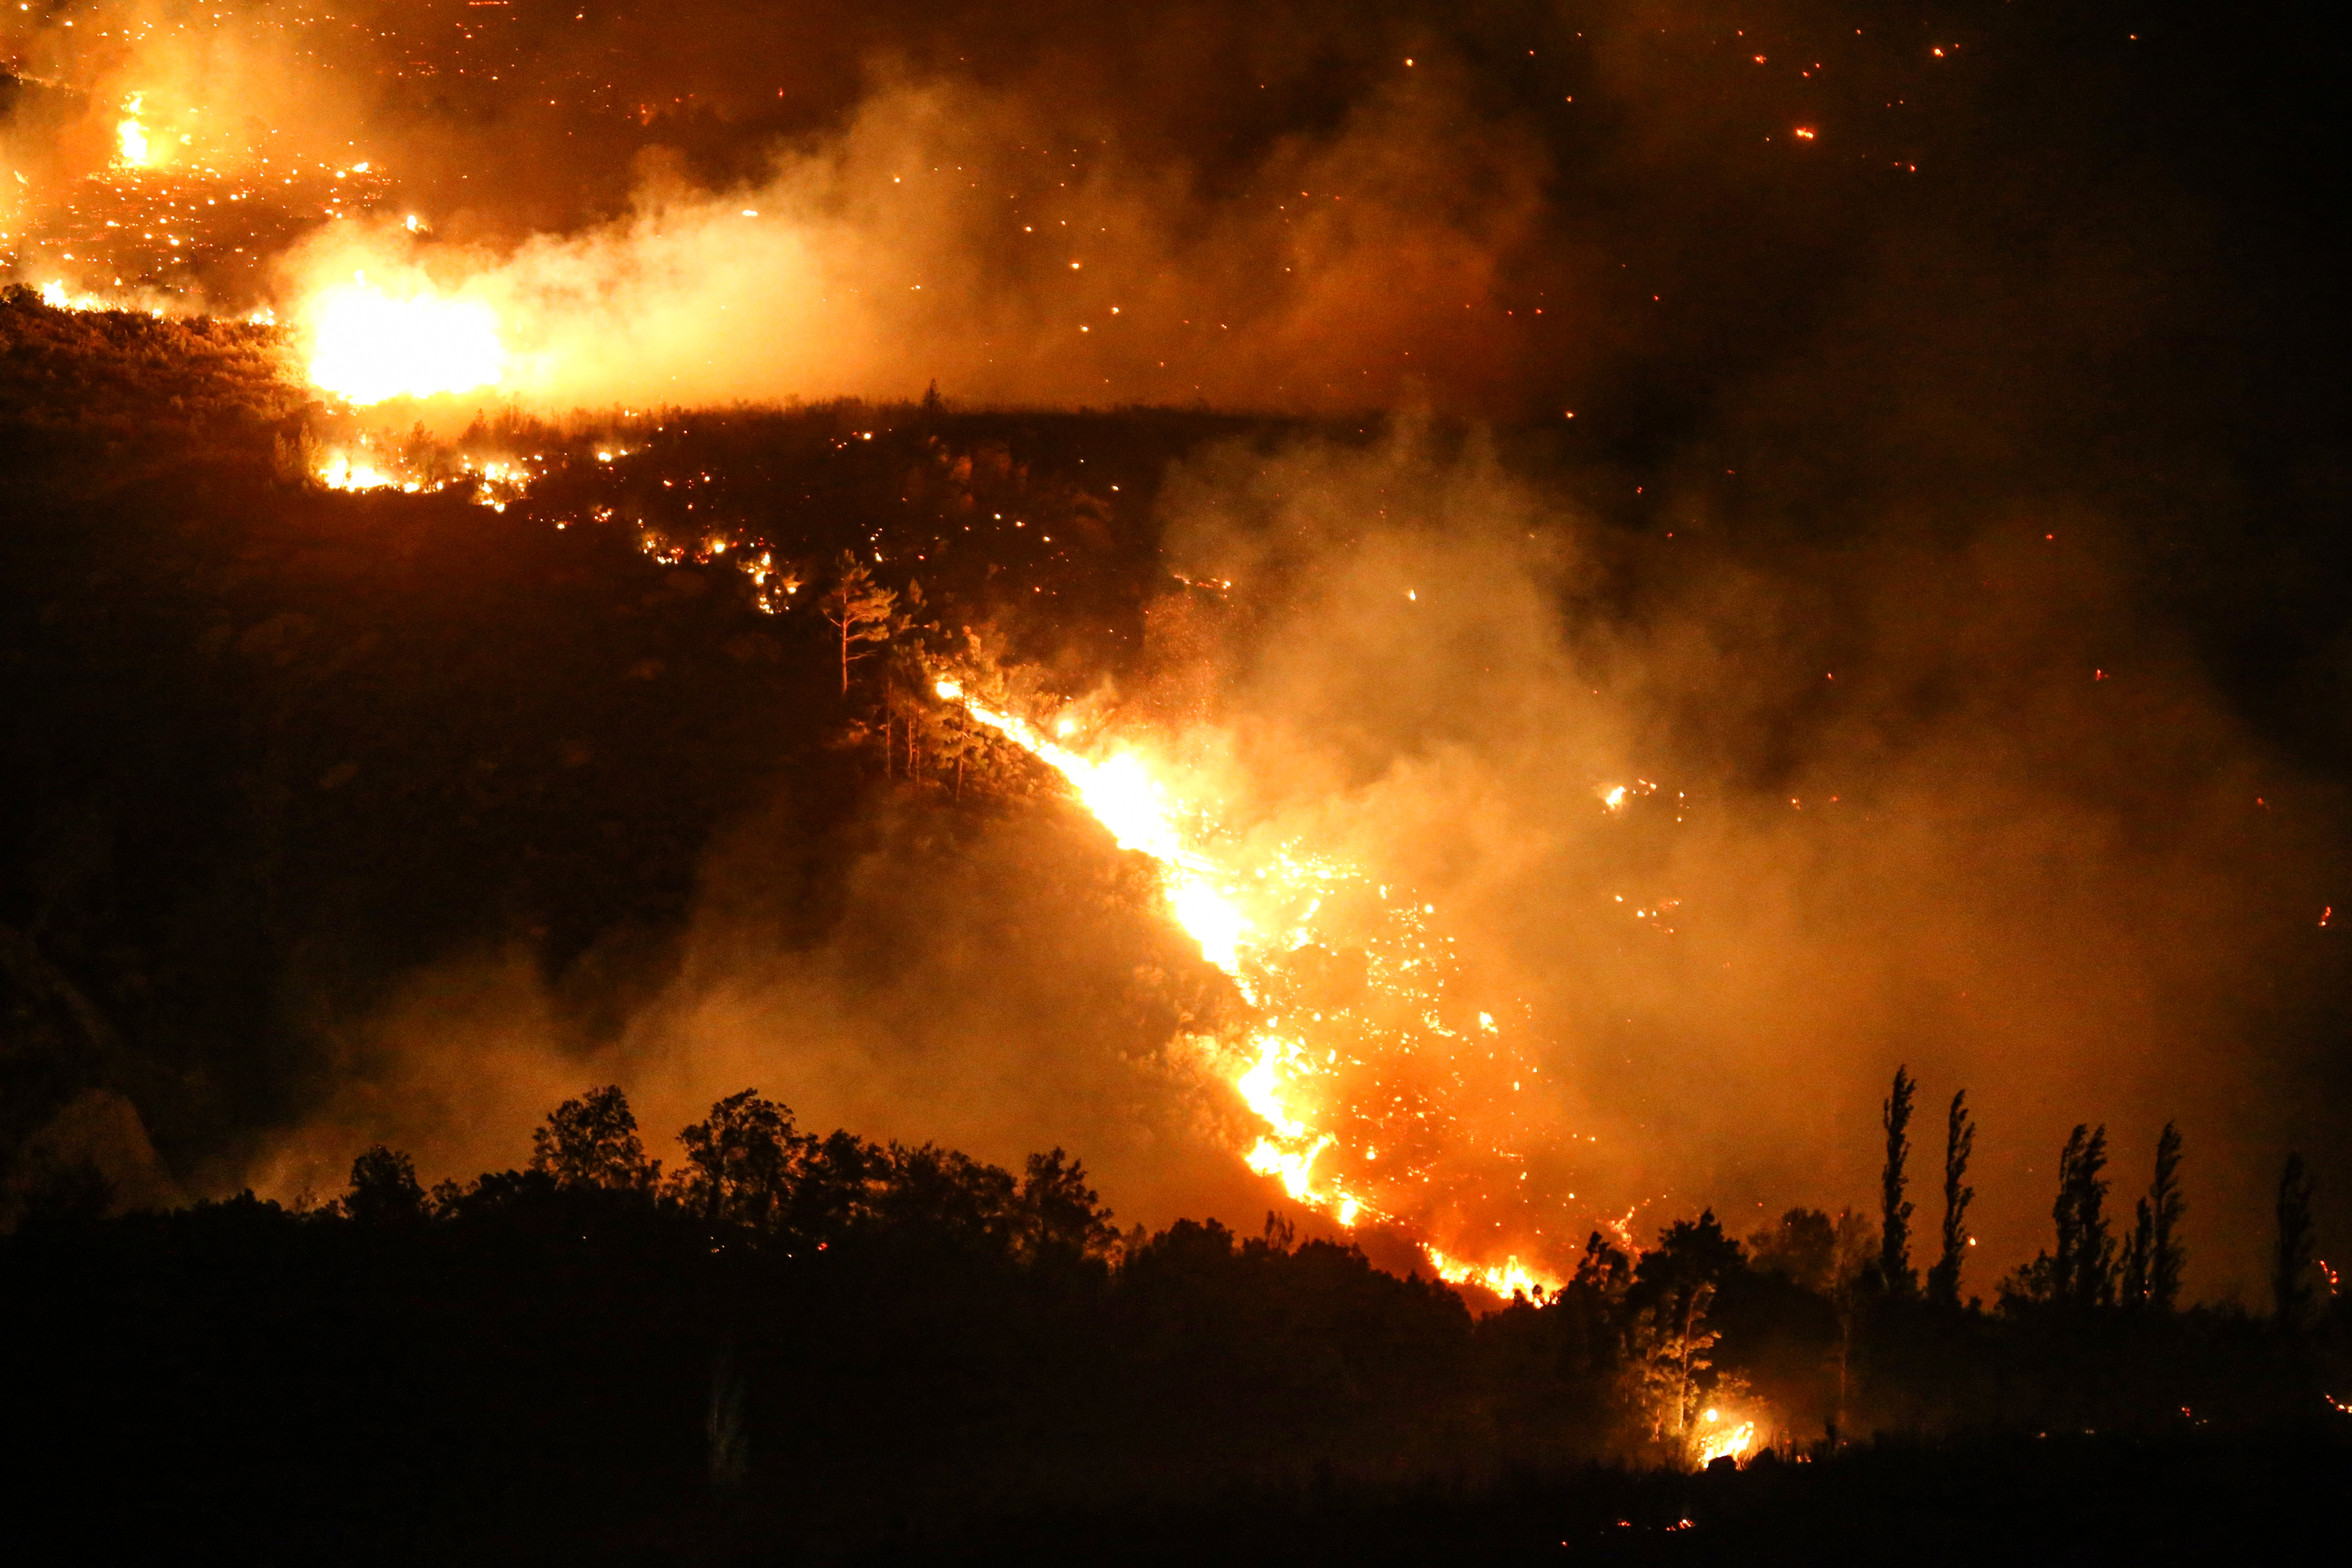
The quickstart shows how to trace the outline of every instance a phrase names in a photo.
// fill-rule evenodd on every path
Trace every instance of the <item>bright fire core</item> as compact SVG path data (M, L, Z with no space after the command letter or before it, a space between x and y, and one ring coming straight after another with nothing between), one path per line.
M315 384L362 405L401 396L419 397L471 391L499 384L505 374L507 357L494 310L479 301L446 298L425 287L398 297L367 283L364 275L354 275L353 282L324 289L305 307L312 351L308 374Z
M1221 830L1213 806L1178 799L1139 751L1117 748L1093 758L1049 738L1025 719L974 700L956 681L940 680L937 695L1057 771L1123 848L1147 855L1159 866L1170 912L1247 1001L1255 1016L1225 1076L1263 1129L1244 1157L1251 1170L1280 1181L1289 1196L1348 1227L1381 1225L1412 1237L1440 1277L1503 1294L1559 1289L1559 1277L1522 1262L1513 1248L1549 1250L1512 1137L1512 1099L1538 1068L1517 1056L1490 1013L1467 1014L1447 987L1455 975L1450 940L1431 931L1432 907L1392 895L1355 865L1289 844L1253 854Z

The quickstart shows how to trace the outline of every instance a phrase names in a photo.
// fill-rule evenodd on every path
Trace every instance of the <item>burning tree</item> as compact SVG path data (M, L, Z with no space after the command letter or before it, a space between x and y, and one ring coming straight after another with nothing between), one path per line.
M1626 1330L1624 1373L1631 1399L1654 1443L1670 1444L1686 1459L1700 1408L1721 1378L1714 1375L1713 1352L1721 1335L1707 1326L1707 1310L1716 1291L1713 1284L1701 1282L1684 1293L1635 1312Z
M1738 1244L1727 1236L1710 1208L1694 1221L1679 1221L1660 1231L1660 1246L1642 1258L1626 1300L1634 1308L1624 1327L1623 1385L1652 1441L1671 1444L1676 1463L1688 1464L1702 1458L1714 1436L1699 1415L1714 1400L1737 1394L1746 1385L1734 1374L1716 1368L1714 1352L1721 1335L1707 1324L1719 1280L1745 1267ZM1605 1278L1611 1252L1596 1237L1587 1248L1586 1264Z

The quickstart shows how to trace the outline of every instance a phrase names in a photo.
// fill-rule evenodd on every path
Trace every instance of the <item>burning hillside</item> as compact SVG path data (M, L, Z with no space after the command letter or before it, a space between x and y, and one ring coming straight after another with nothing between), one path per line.
M2096 1080L2152 1130L2190 1083L2254 1079L2233 1041L2302 1061L2333 1028L2335 852L2332 613L2264 530L2332 504L2333 441L2303 378L2304 309L2245 324L2302 276L2255 244L2223 268L2179 235L2263 234L2289 209L2207 177L2205 131L2147 151L2113 130L2211 89L2187 43L2046 37L2031 19L1895 28L1862 13L1384 11L1195 6L1142 20L958 5L859 14L446 3L259 4L77 5L0 15L0 245L15 280L82 324L9 306L10 405L47 497L80 508L196 465L353 560L399 570L411 518L585 573L629 625L710 616L695 655L654 639L608 674L632 700L684 689L737 761L779 731L840 765L820 789L957 823L980 802L1071 796L1127 858L1098 973L1169 935L1183 959L1067 1025L1154 1084L1095 1092L1135 1181L1286 1205L1448 1276L1556 1286L1595 1228L1677 1192L1740 1208L1869 1179L1817 1153L1898 1058L1937 1060L2020 1124L2058 1125ZM687 895L718 824L665 840L663 914L543 959L549 986L601 940L664 953L588 1026L533 994L535 1050L667 1062L695 1019L792 1005L829 1020L819 1058L870 1061L892 1030L981 1063L1034 1046L1003 1005L937 1029L857 952L695 969L724 920ZM216 1122L231 1164L371 1078L311 1061L359 1049L309 1013L301 1070ZM166 641L287 658L331 613L204 599ZM465 760L475 790L628 747L568 731ZM2022 1155L1982 1215L1989 1247L2021 1256L2042 1204ZM2123 161L2219 214L2201 229L2077 175ZM2242 366L2252 416L2221 428L2179 382L2184 363ZM308 784L340 805L370 765L326 719ZM896 889L811 900L883 942ZM2126 107L2095 117L2040 89L2045 56ZM802 693L791 713L709 697L765 682ZM517 893L516 942L573 927ZM2305 1111L2218 1090L2266 1129ZM930 867L925 826L872 853ZM396 944L412 976L450 951L423 936ZM2063 245L2004 226L2080 213ZM452 555L436 587L454 605L476 587ZM370 668L358 635L320 669ZM622 812L580 841L632 840ZM1204 1147L1248 1179L1202 1175Z
M1140 751L1076 735L1079 723L1063 719L1050 740L1025 720L975 701L957 681L939 680L936 695L1057 771L1124 848L1148 856L1160 868L1169 911L1257 1012L1224 1071L1265 1129L1244 1156L1249 1166L1343 1228L1391 1226L1415 1240L1442 1278L1478 1285L1499 1296L1559 1289L1561 1276L1521 1262L1516 1247L1538 1260L1573 1246L1549 1194L1530 1194L1510 1145L1528 1136L1510 1122L1511 1097L1540 1068L1505 1043L1494 1015L1444 993L1453 973L1445 938L1429 930L1436 908L1393 898L1359 868L1289 844L1254 856L1238 852L1243 839L1218 821L1215 803L1172 794Z

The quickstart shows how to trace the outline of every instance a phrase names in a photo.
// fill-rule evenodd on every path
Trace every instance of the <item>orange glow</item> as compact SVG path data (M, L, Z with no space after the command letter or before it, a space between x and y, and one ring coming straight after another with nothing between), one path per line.
M116 131L118 146L116 162L123 167L146 167L152 163L153 153L149 135L139 118L142 112L143 94L132 94L125 102L125 116L117 124Z
M1703 1410L1694 1441L1695 1462L1702 1468L1717 1458L1727 1458L1743 1462L1759 1447L1757 1423L1715 1406Z
M422 488L414 479L406 481L375 466L363 458L356 460L340 451L328 458L317 475L320 483L330 489L358 491L383 489L398 489L413 492Z
M1523 1168L1480 1192L1467 1192L1463 1169L1516 1161L1458 1102L1485 1095L1474 1111L1481 1121L1535 1068L1510 1056L1491 1013L1457 1014L1444 994L1447 942L1427 931L1433 909L1376 885L1357 867L1290 843L1252 852L1222 828L1217 806L1166 782L1144 752L1123 745L1089 757L1061 743L1080 728L1066 718L1052 725L1056 740L1023 717L977 701L954 679L938 680L935 694L1056 771L1123 848L1147 855L1159 866L1167 912L1257 1012L1241 1048L1220 1056L1221 1073L1263 1129L1243 1157L1249 1170L1280 1183L1286 1195L1349 1229L1367 1223L1441 1237L1468 1224L1465 1209L1492 1210L1496 1185L1523 1200ZM1500 1264L1468 1261L1421 1238L1421 1248L1440 1278L1506 1296L1557 1291L1560 1279L1509 1255ZM1360 963L1361 996L1340 988L1320 1003L1297 968ZM1374 927L1370 937L1336 924L1332 907L1345 901Z
M1555 1293L1562 1283L1556 1276L1530 1269L1515 1256L1507 1257L1502 1265L1475 1266L1450 1258L1434 1247L1424 1246L1424 1251L1442 1279L1453 1284L1474 1284L1505 1299L1522 1293L1531 1295Z

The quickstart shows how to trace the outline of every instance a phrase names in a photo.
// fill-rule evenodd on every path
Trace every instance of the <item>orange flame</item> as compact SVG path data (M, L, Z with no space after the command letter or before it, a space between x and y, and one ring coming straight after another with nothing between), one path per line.
M142 110L143 94L132 94L125 102L125 114L116 126L118 149L116 161L121 166L135 168L148 166L152 160L153 152L149 135L139 118Z
M1132 748L1092 758L1062 743L1077 727L1065 721L1051 738L1024 717L982 704L952 679L940 679L935 694L1061 773L1082 803L1124 848L1147 855L1160 866L1169 913L1252 1005L1266 1011L1276 1002L1275 973L1286 958L1315 944L1319 932L1314 922L1330 895L1360 887L1367 879L1349 864L1286 847L1245 865L1208 851L1218 837L1214 812L1179 801ZM1412 1223L1402 1209L1413 1186L1427 1187L1429 1172L1402 1161L1393 1178L1371 1183L1362 1173L1380 1155L1367 1142L1345 1149L1353 1175L1329 1167L1344 1148L1338 1124L1364 1119L1361 1104L1332 1103L1331 1081L1344 1070L1337 1046L1311 1049L1300 1028L1324 1021L1325 1013L1311 1009L1286 1029L1280 1016L1260 1016L1228 1080L1265 1129L1243 1158L1251 1171L1279 1181L1289 1196L1349 1228L1365 1222ZM1391 906L1391 923L1409 935L1415 952L1373 966L1417 1023L1412 1037L1390 1047L1400 1058L1459 1037L1439 1019L1439 994L1423 973L1430 966L1420 919L1430 908L1400 903ZM1432 1267L1448 1282L1475 1284L1501 1296L1558 1290L1560 1279L1511 1257L1497 1265L1455 1259L1425 1242L1421 1245ZM1478 1015L1483 1048L1498 1032L1490 1015ZM1425 1110L1401 1119L1427 1121Z

